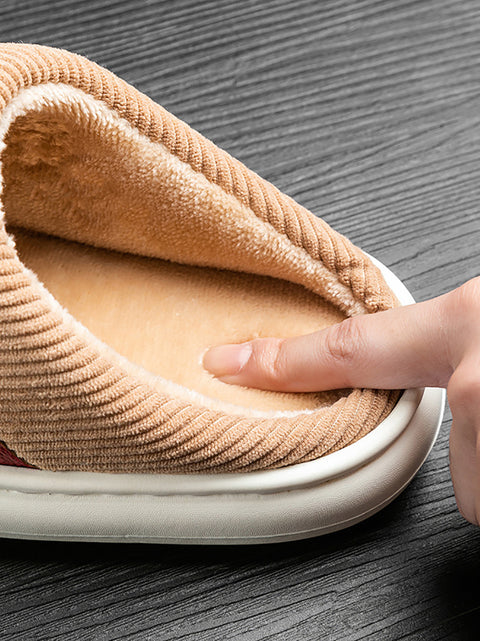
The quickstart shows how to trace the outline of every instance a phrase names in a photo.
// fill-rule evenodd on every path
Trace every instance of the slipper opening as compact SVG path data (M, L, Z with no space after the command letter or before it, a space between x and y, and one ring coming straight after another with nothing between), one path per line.
M217 409L241 407L243 413L278 414L312 411L334 402L352 390L336 390L314 394L281 394L226 385L210 376L201 366L201 357L208 346L225 342L238 342L259 336L291 336L318 330L364 310L349 290L319 261L314 261L305 249L293 245L287 237L262 220L237 199L171 153L161 144L148 139L103 103L71 86L50 83L22 90L4 112L1 127L2 209L20 258L70 314L120 354L155 375L186 390L193 390Z

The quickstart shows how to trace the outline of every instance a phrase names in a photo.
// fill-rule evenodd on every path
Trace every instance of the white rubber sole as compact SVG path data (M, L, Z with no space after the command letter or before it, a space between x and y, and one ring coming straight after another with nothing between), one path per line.
M435 441L443 418L446 391L438 388L406 389L391 414L373 431L355 443L321 459L279 469L248 473L187 475L169 474L109 474L78 472L55 472L0 466L0 537L28 539L189 544L245 544L279 542L312 537L348 527L374 514L391 502L411 481L427 457ZM370 256L404 305L415 302L410 293L394 274L379 261Z

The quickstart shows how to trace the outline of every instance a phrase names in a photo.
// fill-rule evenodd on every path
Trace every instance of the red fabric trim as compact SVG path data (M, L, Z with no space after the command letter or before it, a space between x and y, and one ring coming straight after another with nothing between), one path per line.
M0 440L0 465L7 465L11 466L32 468L34 467L18 457L2 442Z

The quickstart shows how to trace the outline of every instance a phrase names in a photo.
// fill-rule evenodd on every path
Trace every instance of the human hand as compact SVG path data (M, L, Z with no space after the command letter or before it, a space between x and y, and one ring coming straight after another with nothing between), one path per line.
M429 300L376 313L356 316L314 333L287 339L263 338L240 344L216 346L207 351L203 360L204 367L221 380L227 383L269 390L288 392L309 392L352 387L388 389L403 389L419 387L446 387L453 420L450 435L450 468L456 500L461 514L469 521L480 526L480 277L475 277L451 292Z

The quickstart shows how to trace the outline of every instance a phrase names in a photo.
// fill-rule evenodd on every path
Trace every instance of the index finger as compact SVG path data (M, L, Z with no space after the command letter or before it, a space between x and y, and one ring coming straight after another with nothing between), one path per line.
M375 313L355 316L320 331L305 335L286 339L270 338L257 339L240 345L219 346L211 349L204 357L204 366L224 382L270 390L290 392L308 392L353 387L391 389L430 386L446 386L452 371L448 356L446 329L447 321L443 295L429 300Z

